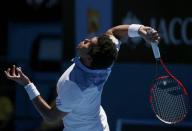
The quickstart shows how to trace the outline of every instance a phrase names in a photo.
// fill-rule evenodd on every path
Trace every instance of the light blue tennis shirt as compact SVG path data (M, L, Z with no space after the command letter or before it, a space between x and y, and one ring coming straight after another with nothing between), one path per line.
M64 131L104 131L104 128L108 128L108 125L106 116L104 111L100 105L101 105L101 96L103 88L104 85L109 76L111 71L111 67L101 70L92 70L88 68L83 65L78 57L77 57L73 59L74 63L66 70L59 80L57 84L57 90L58 96L56 99L56 104L58 109L64 112L69 112L67 116L65 116L63 120L64 122L64 127L65 125Z
M57 86L57 91L58 95L56 99L56 105L58 109L64 112L69 112L63 119L64 127L64 131L109 131L109 128L106 115L101 105L101 97L103 89L103 87L109 76L110 75L112 66L108 68L104 69L94 70L88 68L82 64L79 57L75 57L72 61L73 61L73 63L63 74L58 81Z

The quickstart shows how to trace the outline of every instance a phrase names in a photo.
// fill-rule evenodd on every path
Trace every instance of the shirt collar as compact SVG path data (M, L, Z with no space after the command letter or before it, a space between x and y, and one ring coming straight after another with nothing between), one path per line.
M91 69L82 64L81 60L80 62L80 57L76 57L72 59L72 63L73 62L80 68L86 72L91 73L99 73L97 74L109 72L111 71L111 66L107 68L101 69Z

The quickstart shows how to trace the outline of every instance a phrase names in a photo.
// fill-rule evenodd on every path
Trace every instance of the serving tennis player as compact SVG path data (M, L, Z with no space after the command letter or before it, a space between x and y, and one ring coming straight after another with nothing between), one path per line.
M87 39L80 42L77 47L77 56L72 59L72 64L62 75L58 81L57 86L57 96L55 102L55 106L51 107L41 96L35 85L33 83L22 71L21 68L14 66L4 71L7 78L14 81L23 86L36 109L45 120L50 122L54 122L62 119L64 124L64 131L110 131L105 112L101 105L101 96L104 85L108 78L111 72L113 65L117 58L121 43L121 38L126 37L142 37L149 44L151 40L155 40L158 44L159 38L157 31L153 32L150 38L148 36L146 32L152 28L143 25L135 24L131 24L129 25L119 25L107 30L104 34Z

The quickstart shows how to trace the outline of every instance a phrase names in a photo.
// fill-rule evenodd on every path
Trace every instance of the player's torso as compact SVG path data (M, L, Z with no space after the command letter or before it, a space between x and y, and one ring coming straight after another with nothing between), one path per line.
M84 91L83 92L83 99L79 105L62 120L64 120L64 124L66 128L72 129L79 129L80 127L83 129L89 128L91 129L95 129L92 127L95 127L97 129L102 127L99 114L100 114L100 109L101 93L100 93L96 91L92 88L93 89L87 89ZM78 131L80 130L76 130ZM86 129L85 131L87 131Z
M67 69L61 77L58 83L63 80L69 80L75 82L81 90L83 95L83 100L79 104L76 109L75 109L67 115L64 119L64 123L66 127L70 127L77 128L82 127L93 128L94 126L98 127L96 129L102 128L102 126L100 118L100 110L101 96L103 88L103 86L107 79L110 73L111 72L107 71L97 73L91 72L87 72L78 66L74 64Z

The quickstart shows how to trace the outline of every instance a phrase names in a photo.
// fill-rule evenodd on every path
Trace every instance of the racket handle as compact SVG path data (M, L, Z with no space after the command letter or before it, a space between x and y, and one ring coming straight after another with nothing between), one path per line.
M160 53L158 45L156 42L152 42L151 44L153 52L155 59L160 59Z

